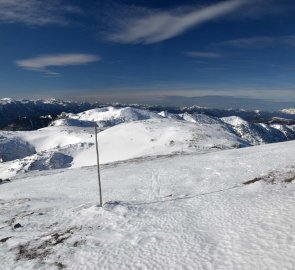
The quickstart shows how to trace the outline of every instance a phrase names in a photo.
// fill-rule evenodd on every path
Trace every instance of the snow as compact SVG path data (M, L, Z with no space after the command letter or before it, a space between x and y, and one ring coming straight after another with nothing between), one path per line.
M113 162L146 157L195 153L202 153L266 143L295 139L295 130L293 126L279 125L252 124L236 116L232 117L218 118L202 114L174 114L163 111L157 114L149 111L129 107L117 108L109 106L86 111L78 114L68 113L62 113L59 119L55 121L48 127L34 131L10 132L2 132L0 143L0 157L2 161L9 161L0 163L0 178L4 179L11 178L20 173L35 170L49 170L59 168L76 168L95 165L96 161L96 152L94 144L94 126L98 124L99 132L99 149L101 156L100 160L102 164ZM57 165L52 165L52 160L56 158L57 153Z
M209 125L205 127L181 121L170 119L151 119L149 120L139 121L118 125L101 132L98 136L99 146L101 157L101 162L104 163L141 157L146 156L169 155L170 154L183 152L201 152L219 149L233 148L245 146L248 144L239 138L223 129L219 126L215 126ZM79 155L75 157L73 166L76 167L95 165L95 145Z
M8 132L3 132L0 136L0 162L4 162L21 158L25 157L32 154L36 153L34 147L27 142L16 136L15 135Z
M81 129L80 127L62 127L56 126L58 127L49 127L37 130L38 131L20 132L18 133L20 137L27 141L36 148L37 151L43 151L54 148L58 148L79 143L86 142L92 142L93 140L92 138L93 128L85 128Z
M11 98L1 98L0 100L0 104L7 104L15 102L16 101Z
M157 114L164 118L175 119L184 119L181 117L182 116L177 114L166 112L168 111L162 111Z
M293 236L295 232L295 185L294 150L295 142L280 143L211 153L182 155L109 164L102 167L103 200L105 204L103 208L95 207L98 200L96 173L96 167L88 167L69 170L37 171L18 175L12 182L0 186L0 257L2 269L59 269L63 266L70 269L295 269L295 244ZM13 228L16 223L21 223L21 228Z
M165 111L158 113L128 107L124 108L105 107L74 114L65 112L49 127L34 131L0 132L0 152L4 162L0 162L0 215L0 269L207 269L295 269L294 250L295 190L294 141L236 149L246 146L294 138L295 126L279 125L253 124L238 117L217 118L202 114L172 114ZM104 207L97 207L98 197L96 155L93 132L96 124L100 130L98 136L101 167L101 173Z
M249 142L250 144L254 145L274 142L278 142L287 140L291 140L295 139L295 135L294 130L290 127L286 125L281 125L277 124L273 125L267 125L263 123L251 123L239 117L235 116L225 117L221 118L221 120L230 125L238 136Z
M239 147L248 146L248 142L242 140L225 127L223 123L219 124L197 124L179 120L163 118L156 118L152 119L123 123L107 129L101 128L98 136L100 155L101 153L101 163L105 163L149 156L157 156L183 153L206 152ZM83 124L71 125L67 125L64 123L74 119L66 119L64 120L57 120L52 126L38 130L26 132L17 132L17 136L28 144L36 149L37 153L32 153L18 157L24 159L16 159L9 163L0 164L0 178L10 178L21 172L32 170L32 168L41 170L48 169L54 169L55 167L47 164L51 164L52 155L57 152L63 157L71 157L70 165L68 162L69 158L65 160L61 159L60 163L67 167L75 168L83 166L90 166L96 164L96 152L94 144L94 131L93 127L84 127ZM82 120L73 120L82 122Z
M63 126L67 126L84 127L93 127L97 125L92 121L81 120L73 119L59 119L54 121L49 125L52 126L56 126L54 127Z
M281 112L287 114L292 114L290 115L295 114L295 109L293 108L289 108L291 109L285 109L281 110Z
M213 117L208 116L204 114L195 114L183 113L185 114L180 114L183 120L194 123L201 124L224 124L219 118Z
M93 135L93 128L85 128L69 126L53 126L34 131L16 132L2 132L1 138L5 136L5 140L0 140L0 153L4 161L8 160L9 162L0 163L0 178L4 179L13 177L19 173L35 169L34 170L53 169L57 167L51 165L53 156L57 153L59 154L59 164L64 164L64 167L71 167L74 157L82 151L93 146L94 142Z
M160 118L162 117L158 114L145 110L138 109L129 107L121 108L117 108L110 106L109 107L99 108L90 110L77 114L66 114L66 118L67 117L71 119L76 119L86 121L92 121L97 122L98 126L113 126L118 124L123 123L140 120L151 119L156 118Z

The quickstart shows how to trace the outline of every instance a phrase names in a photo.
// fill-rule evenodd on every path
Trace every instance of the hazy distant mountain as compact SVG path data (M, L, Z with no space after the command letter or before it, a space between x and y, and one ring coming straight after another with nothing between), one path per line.
M53 117L63 112L80 112L88 109L92 106L88 103L82 103L62 101L53 99L47 100L38 100L34 101L28 100L21 100L19 101L7 98L3 98L5 99L0 99L0 129L7 127L7 129L14 130L31 130L46 126L48 125L50 121L46 121L48 115L53 116Z

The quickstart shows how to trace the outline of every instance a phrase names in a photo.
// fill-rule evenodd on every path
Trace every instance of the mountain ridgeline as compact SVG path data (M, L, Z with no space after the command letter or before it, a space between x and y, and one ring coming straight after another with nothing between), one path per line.
M142 105L135 104L131 105L120 104L82 103L57 100L54 99L33 101L29 100L22 100L18 101L6 98L0 100L0 129L7 131L26 131L35 130L50 126L68 126L91 127L97 126L104 129L123 123L151 119L161 118L174 119L194 123L198 125L207 124L218 124L223 128L243 139L251 145L255 145L265 143L280 142L295 139L295 115L293 109L286 109L276 112L254 111L227 109L229 110L207 108L195 106L178 108L174 107Z
M35 130L49 125L52 119L63 112L72 112L76 113L92 108L92 106L88 103L84 103L68 102L51 99L52 100L38 100L34 101L28 100L21 100L19 101L11 99L5 98L0 100L0 129L5 130Z
M224 117L237 116L251 123L278 124L291 125L295 125L295 116L294 109L286 109L276 112L272 112L229 109L215 109L196 106L188 107L171 107L156 105L145 105L131 104L133 105L114 103L116 104L92 103L92 104L85 102L85 103L57 100L53 99L47 100L38 100L34 101L30 100L16 100L5 98L0 99L0 129L5 130L34 130L48 126L51 122L54 119L63 112L72 113L77 113L96 108L100 108L108 106L119 108L129 107L146 110L158 113L164 111L174 114L181 114L185 113L194 114L206 114L206 115L220 118Z
M16 101L6 100L1 103L2 113L6 112L5 117L0 117L3 126L10 118L12 122L2 129L0 136L0 178L10 178L20 173L35 170L48 170L62 168L75 168L96 165L96 152L94 143L93 126L98 127L98 138L102 164L140 158L153 158L161 156L184 154L197 154L230 149L242 148L256 145L295 140L295 115L281 112L273 113L256 111L232 110L218 110L197 107L185 108L169 108L158 106L142 106L138 105L128 106L117 104L110 106L103 104L85 104L57 101ZM10 115L8 109L24 108L20 112ZM14 115L18 115L17 120L12 120ZM92 106L96 108L83 110ZM39 130L32 130L39 126ZM34 123L33 118L38 119ZM22 116L21 112L27 113Z

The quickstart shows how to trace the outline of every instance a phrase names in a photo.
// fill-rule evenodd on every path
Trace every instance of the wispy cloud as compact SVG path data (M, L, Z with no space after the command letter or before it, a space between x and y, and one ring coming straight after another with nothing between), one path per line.
M52 24L64 25L68 24L68 20L67 15L73 14L77 14L82 12L79 7L64 4L61 0L4 0L0 0L0 23L21 23L32 26L42 26Z
M196 51L192 51L190 52L185 52L184 54L187 56L195 58L202 58L215 59L222 58L222 55L218 53L214 52L208 52Z
M234 39L221 42L212 44L212 45L216 45L229 46L240 48L262 48L269 47L286 46L295 47L295 35L288 35L286 36L261 36L245 38Z
M226 15L239 9L248 2L244 0L226 0L212 5L195 8L184 7L168 11L163 11L147 9L139 9L137 14L129 15L128 19L118 18L113 22L112 30L107 35L107 39L114 42L125 43L139 43L148 44L160 42L182 34L192 28Z
M87 54L57 54L53 55L44 55L28 59L19 60L14 63L18 66L24 69L42 72L48 75L58 75L59 73L54 72L48 69L50 67L81 65L85 65L94 62L100 61L101 57L97 55Z
M235 19L236 20L242 20L246 19L259 20L269 17L277 17L286 16L294 13L295 9L294 1L292 0L248 0L249 2L252 1L253 4L244 9L240 12L231 15L231 17Z

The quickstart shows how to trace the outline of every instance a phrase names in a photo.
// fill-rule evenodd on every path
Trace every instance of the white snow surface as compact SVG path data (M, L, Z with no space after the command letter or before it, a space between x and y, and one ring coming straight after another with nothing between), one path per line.
M92 127L96 126L95 122L91 121L82 120L74 119L59 119L54 121L49 125L52 126L68 126L85 127Z
M87 121L92 121L96 122L100 126L113 126L119 124L133 121L157 118L163 118L159 114L151 112L147 110L138 109L130 107L117 108L110 106L108 107L98 108L90 110L77 114L64 114L66 118Z
M290 126L277 124L268 125L261 123L250 123L237 116L232 116L230 117L225 117L221 118L222 122L229 124L234 130L237 135L243 139L249 142L250 144L255 145L274 142L278 142L283 141L287 139L290 140L295 139L294 129Z
M200 153L224 149L235 148L249 145L248 143L230 132L223 124L197 124L179 120L163 118L145 120L123 123L107 129L101 127L101 131L98 135L99 147L101 159L101 163L105 163L149 156L167 155L179 153ZM59 153L59 164L64 164L65 167L77 168L78 167L96 165L96 154L94 136L94 127L88 127L60 125L55 125L40 130L24 132L17 132L17 136L35 148L37 153L31 156L26 156L22 159L16 159L10 162L0 163L0 178L10 178L23 171L35 170L54 169L56 166L51 166L53 153Z
M34 154L36 152L33 146L28 143L28 142L17 136L15 136L15 134L11 132L2 132L0 135L0 162L4 162L14 160L20 158L26 157L26 156Z
M101 162L106 163L123 160L148 156L166 155L184 152L188 153L197 152L211 151L219 149L226 149L235 148L247 145L248 144L219 125L197 125L184 121L172 119L150 119L148 120L138 121L121 124L103 131L98 134L99 147L101 155ZM75 157L73 166L76 167L95 165L95 146L92 147Z
M280 111L284 113L287 114L295 114L295 109L294 108L290 108L288 109L284 109Z
M0 269L84 269L251 269L295 269L295 225L295 178L294 153L295 142L280 143L204 154L190 154L147 160L128 161L102 166L101 173L104 207L100 208L95 205L98 200L97 183L97 171L95 166L70 170L64 169L20 174L10 183L0 185ZM22 227L13 228L18 222Z

